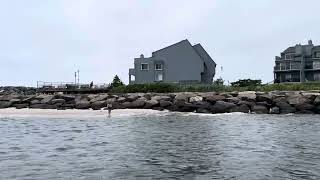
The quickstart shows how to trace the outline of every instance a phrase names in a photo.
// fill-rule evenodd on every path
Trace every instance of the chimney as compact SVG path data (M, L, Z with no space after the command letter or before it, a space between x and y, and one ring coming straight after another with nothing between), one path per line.
M144 56L143 53L142 55L141 53L140 58L142 58L143 60Z
M313 44L312 40L309 40L308 43L308 45L313 45Z

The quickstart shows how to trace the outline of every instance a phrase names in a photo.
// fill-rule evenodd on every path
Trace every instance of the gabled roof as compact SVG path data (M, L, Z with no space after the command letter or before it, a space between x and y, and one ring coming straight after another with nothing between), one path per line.
M206 57L209 58L210 61L216 65L216 64L209 54L207 52L202 46L200 43L193 46L193 47L197 53L205 62L209 63L211 62L206 61Z
M187 42L191 45L189 41L186 39L184 40L183 40L174 44L171 45L158 50L151 53L153 54L160 51L173 47L185 42Z
M295 47L291 47L287 48L284 52L283 50L283 53L295 53Z

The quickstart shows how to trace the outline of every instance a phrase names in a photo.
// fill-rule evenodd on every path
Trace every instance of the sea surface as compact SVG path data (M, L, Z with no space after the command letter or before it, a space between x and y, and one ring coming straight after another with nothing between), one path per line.
M244 114L200 115L189 113L180 113L140 111L138 113L121 111L108 118L104 111L97 115L92 114L87 116L83 113L71 116L56 115L52 113L47 116L43 112L40 117L35 114L27 115L23 113L18 114L0 113L0 180L7 180L48 180L65 179L69 180L136 179L228 179L320 179L320 116L316 115L252 115Z

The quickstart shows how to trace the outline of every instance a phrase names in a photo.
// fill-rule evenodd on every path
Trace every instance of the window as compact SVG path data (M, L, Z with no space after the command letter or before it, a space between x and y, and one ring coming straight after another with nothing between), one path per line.
M315 54L315 58L320 58L320 52L316 52Z
M158 63L156 63L155 66L155 70L163 70L162 64Z
M320 81L320 73L315 73L314 76L314 80L316 81Z
M286 54L285 57L286 60L289 60L294 59L295 54Z
M156 75L156 81L163 81L163 74L161 73L157 74Z
M149 68L148 64L146 63L141 63L141 70L148 70Z

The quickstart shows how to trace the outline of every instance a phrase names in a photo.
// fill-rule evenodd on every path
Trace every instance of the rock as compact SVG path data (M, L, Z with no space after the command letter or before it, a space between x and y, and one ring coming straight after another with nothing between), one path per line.
M288 101L290 105L295 105L307 103L311 103L310 100L311 99L307 99L309 98L303 96L299 94L292 94L294 95L290 95L287 97L287 101Z
M30 108L33 109L57 109L57 106L56 105L42 104L33 104L35 105L30 105Z
M51 95L47 95L49 96L45 96L41 101L41 104L47 104L53 100L54 98L55 97Z
M125 107L123 106L121 106L123 105L117 102L112 102L112 109L125 109ZM107 110L107 109L106 108L106 110Z
M315 113L320 114L320 105L319 105L315 107L314 110Z
M110 98L105 101L108 103L112 103L117 101L117 99L115 98Z
M234 96L232 97L237 97L239 94L239 92L233 91L235 92L230 92L230 95Z
M212 95L214 96L205 97L204 100L209 102L212 103L216 103L217 101L221 101L226 99L226 97L225 96L217 95Z
M144 97L140 97L136 100L143 101L147 101L148 99Z
M67 103L62 105L59 107L62 109L74 109L75 108L75 104L71 104Z
M57 98L59 99L63 99L67 102L74 101L75 100L75 96L71 95L58 95Z
M110 96L107 94L103 94L99 95L91 99L90 102L93 102L91 103L98 101L103 101L108 100L106 99Z
M189 102L189 98L192 97L196 96L196 94L194 93L177 93L175 97L175 101L181 101L182 100L186 102Z
M105 108L107 104L106 101L95 101L95 102L91 104L91 108L94 110L99 110L103 108L104 106Z
M21 103L28 103L28 104L33 100L34 100L36 96L32 95L30 96L24 97L21 101Z
M125 102L121 104L126 108L143 108L145 104L145 101L135 100L137 101L129 102Z
M280 108L280 113L283 114L295 113L296 111L296 109L289 104L285 102L279 102L275 104L277 105L276 106Z
M0 109L7 108L8 108L13 104L11 102L7 101L0 101Z
M89 101L87 100L79 100L81 101L76 101L75 108L78 109L89 109L91 106Z
M119 97L117 100L117 102L122 103L126 102L128 100L124 97Z
M152 108L154 110L162 111L166 110L162 107L156 107Z
M314 101L314 103L313 101L314 105L320 105L320 96L317 96Z
M272 104L273 102L272 97L267 94L261 94L263 95L260 94L256 96L256 101L259 102L267 102L268 104Z
M314 112L309 110L303 110L301 111L297 111L296 114L314 114Z
M63 99L53 99L51 102L51 104L59 104L57 103L62 104L63 104L67 101Z
M260 105L256 105L254 106L253 107L253 112L257 114L268 114L269 112L268 108L264 106Z
M305 103L303 104L299 104L295 106L298 111L313 111L315 107L314 105Z
M267 107L267 108L271 108L272 106L272 104L270 104L267 102L256 102L256 105L259 105Z
M189 102L191 103L195 103L203 101L203 97L199 96L193 96L195 97L190 97Z
M236 104L239 105L243 105L243 104L248 106L250 109L253 109L253 106L257 105L254 103L256 102L248 101L240 101Z
M20 96L18 95L3 95L5 96L0 96L0 101L9 101L13 99L20 99Z
M152 109L154 107L159 105L159 102L156 100L152 99L147 101L146 100L144 108L147 109Z
M160 107L165 107L163 108L173 105L173 103L169 101L161 100L160 100L159 104L160 102Z
M244 104L241 104L241 105L233 107L230 111L231 112L236 112L249 113L250 111L250 107L249 109L248 105Z
M138 94L132 94L126 97L127 102L128 101L132 102L136 100L140 97Z
M270 114L280 114L280 108L278 107L272 107L270 110Z
M35 99L36 100L33 100L29 103L32 105L36 104L40 104L41 102L39 100Z
M30 107L29 106L29 104L25 104L27 103L23 104L15 104L12 106L17 108L15 109L21 109Z
M166 101L170 101L173 99L169 96L154 96L150 98L152 99L150 100L162 101L160 100Z
M19 99L10 99L12 100L8 101L12 103L13 106L13 104L17 104L21 102L21 100Z
M230 110L236 106L235 104L222 101L218 101L211 107L210 111L213 113L225 113L230 112Z
M198 108L197 110L196 108L196 113L207 113L207 114L211 113L210 110L202 108Z
M243 92L239 92L238 96L237 97L242 100L249 101L249 100L251 101L255 101L256 99L256 92L252 91L247 91Z
M228 102L236 104L240 102L240 99L237 97L228 97L230 98L226 98L225 101Z
M275 103L282 102L287 103L287 101L286 97L276 97L273 99L273 103Z

